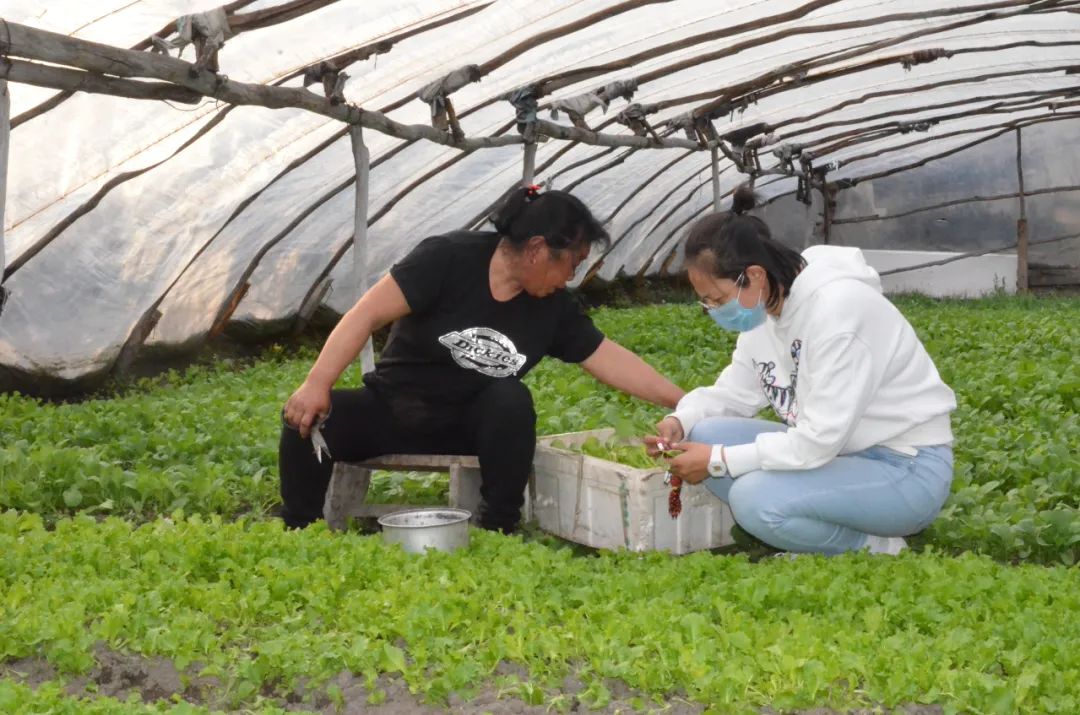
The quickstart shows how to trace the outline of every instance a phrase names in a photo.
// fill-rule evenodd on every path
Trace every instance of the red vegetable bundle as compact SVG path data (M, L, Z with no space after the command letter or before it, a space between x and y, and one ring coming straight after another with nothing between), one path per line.
M669 494L669 513L672 518L677 518L680 514L682 509L681 498L681 492L682 482L681 478L672 475L670 479L671 490Z

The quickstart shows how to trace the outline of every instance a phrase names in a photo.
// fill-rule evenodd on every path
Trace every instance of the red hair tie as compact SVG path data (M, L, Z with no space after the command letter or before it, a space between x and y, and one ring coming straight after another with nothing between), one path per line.
M538 195L540 191L541 187L534 184L526 186L527 195L529 199L535 199Z

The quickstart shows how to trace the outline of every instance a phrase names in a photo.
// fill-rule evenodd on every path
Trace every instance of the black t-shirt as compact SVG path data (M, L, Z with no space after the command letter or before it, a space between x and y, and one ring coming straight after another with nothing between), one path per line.
M541 299L522 292L509 301L497 302L490 293L489 267L499 241L496 233L460 231L425 239L389 271L409 303L410 313L396 322L374 371L365 375L365 383L382 394L439 403L464 403L496 379L520 379L547 354L574 364L585 360L597 349L604 338L573 297L563 289Z

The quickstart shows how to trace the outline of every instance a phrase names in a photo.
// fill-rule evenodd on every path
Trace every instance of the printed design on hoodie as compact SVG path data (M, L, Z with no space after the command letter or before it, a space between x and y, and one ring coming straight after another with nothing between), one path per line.
M796 425L798 417L798 402L796 392L797 385L802 343L801 339L796 339L791 342L790 352L794 367L790 375L789 385L785 386L777 385L775 373L776 365L773 361L765 362L753 361L757 372L762 391L776 413L788 426L792 427Z

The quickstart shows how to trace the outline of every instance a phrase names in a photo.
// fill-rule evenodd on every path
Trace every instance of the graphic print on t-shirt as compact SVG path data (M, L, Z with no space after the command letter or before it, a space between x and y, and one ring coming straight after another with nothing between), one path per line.
M514 344L508 337L497 331L486 327L474 327L459 331L452 331L439 337L439 342L450 349L454 361L461 367L474 370L492 377L505 377L516 374L526 361L528 356L518 353Z

